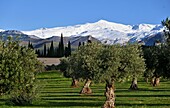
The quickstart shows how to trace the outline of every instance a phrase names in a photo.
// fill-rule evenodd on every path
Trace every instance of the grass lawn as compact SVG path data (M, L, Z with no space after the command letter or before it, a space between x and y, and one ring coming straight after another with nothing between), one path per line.
M42 108L46 107L67 108L101 108L101 107L105 101L104 90L105 92L105 85L103 84L92 84L91 87L93 91L93 94L89 95L80 95L79 93L83 84L82 82L80 88L72 88L70 87L71 83L71 79L65 78L58 72L54 71L49 71L51 72L47 72L41 73L39 74L38 78L40 82L40 88L41 86L39 97L40 99L30 106L23 106L21 107L28 108L33 108L37 107ZM128 91L129 85L130 87L130 82L122 83L116 83L115 88L116 86L116 90L115 92L116 96L116 100L115 105L116 103L116 108L170 108L170 81L165 81L161 82L159 87L153 87L146 83L139 80L138 85L140 89L137 91ZM15 107L16 108L20 106L11 106L5 105L6 98L1 96L0 101L0 108L11 108Z

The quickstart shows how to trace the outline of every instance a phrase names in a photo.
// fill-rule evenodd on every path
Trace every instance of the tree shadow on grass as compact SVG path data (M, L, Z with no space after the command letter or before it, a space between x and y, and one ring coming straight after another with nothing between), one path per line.
M132 103L134 104L116 104L116 106L156 106L154 107L158 106L164 108L164 106L170 106L170 104L136 104Z
M73 106L77 107L80 106L78 107L83 107L81 106L86 107L90 107L88 108L95 107L100 107L105 103L103 102L100 101L96 102L47 102L42 104L32 105L28 106L31 107L75 107ZM158 106L163 108L169 106L170 106L170 104L133 104L135 103L131 104L125 103L126 104L122 103L116 103L115 107L116 106L120 106L129 107L135 106L135 107L139 106L139 107L143 106L147 107L146 106L150 107L148 106L153 106L157 107Z
M170 95L116 95L116 97L170 97Z
M46 100L44 101L51 100L61 101L61 100L65 101L69 100L67 101L72 100L77 101L75 100L81 101L79 100L84 101L90 101L88 102L93 101L103 101L103 98L93 97L77 97L79 98L75 97L70 97L72 98L64 97L59 97L51 98L45 97L47 98L43 98L40 100Z
M147 91L153 92L157 92L170 91L170 89L164 89L160 88L156 89L152 89L142 88L137 89L139 90L135 90L123 89L118 89L114 92L116 93L125 92L133 92L144 91L148 92Z
M74 107L79 106L82 107L80 106L93 107L98 107L102 106L103 103L101 102L47 102L47 103L36 105L32 105L32 107L68 107L73 106L71 107L76 106Z

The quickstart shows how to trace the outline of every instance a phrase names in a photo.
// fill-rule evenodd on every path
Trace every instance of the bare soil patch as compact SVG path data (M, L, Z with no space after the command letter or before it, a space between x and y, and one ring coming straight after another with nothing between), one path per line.
M60 58L38 58L38 60L39 60L45 65L53 65L51 64L58 65L60 62Z

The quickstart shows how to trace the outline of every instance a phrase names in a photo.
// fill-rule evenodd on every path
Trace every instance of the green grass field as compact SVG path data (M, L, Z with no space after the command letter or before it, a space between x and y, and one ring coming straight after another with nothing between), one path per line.
M82 86L79 88L72 88L70 87L71 83L71 79L65 78L63 77L61 73L53 71L49 72L45 72L39 74L38 78L40 82L40 88L39 100L35 102L34 103L33 105L29 106L23 106L21 107L28 108L33 108L37 107L42 108L46 107L67 108L101 108L105 100L104 91L105 91L104 87L106 86L103 84L92 84L91 87L93 91L93 94L89 95L80 95L79 92L80 91L83 84L84 83L79 84ZM116 92L115 90L116 96L116 100L115 105L116 103L116 108L170 108L170 81L165 81L161 82L159 87L153 87L146 83L139 80L138 85L140 89L137 91L129 91L128 89L130 85L130 82L122 83L116 83L115 88L116 86ZM14 107L16 108L20 106L13 106L5 105L6 99L5 97L1 97L0 100L0 108L9 108Z

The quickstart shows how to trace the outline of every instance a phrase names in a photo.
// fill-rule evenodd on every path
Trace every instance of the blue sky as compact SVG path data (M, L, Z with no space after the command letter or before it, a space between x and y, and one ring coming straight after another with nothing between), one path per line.
M95 22L101 19L118 23L126 24L130 24L132 25L142 23L156 24L160 24L161 21L167 17L170 17L170 0L0 0L0 29L4 29L6 30L10 29L21 30L32 30L44 27L50 28L53 27L65 26L79 24L83 24L89 22Z

